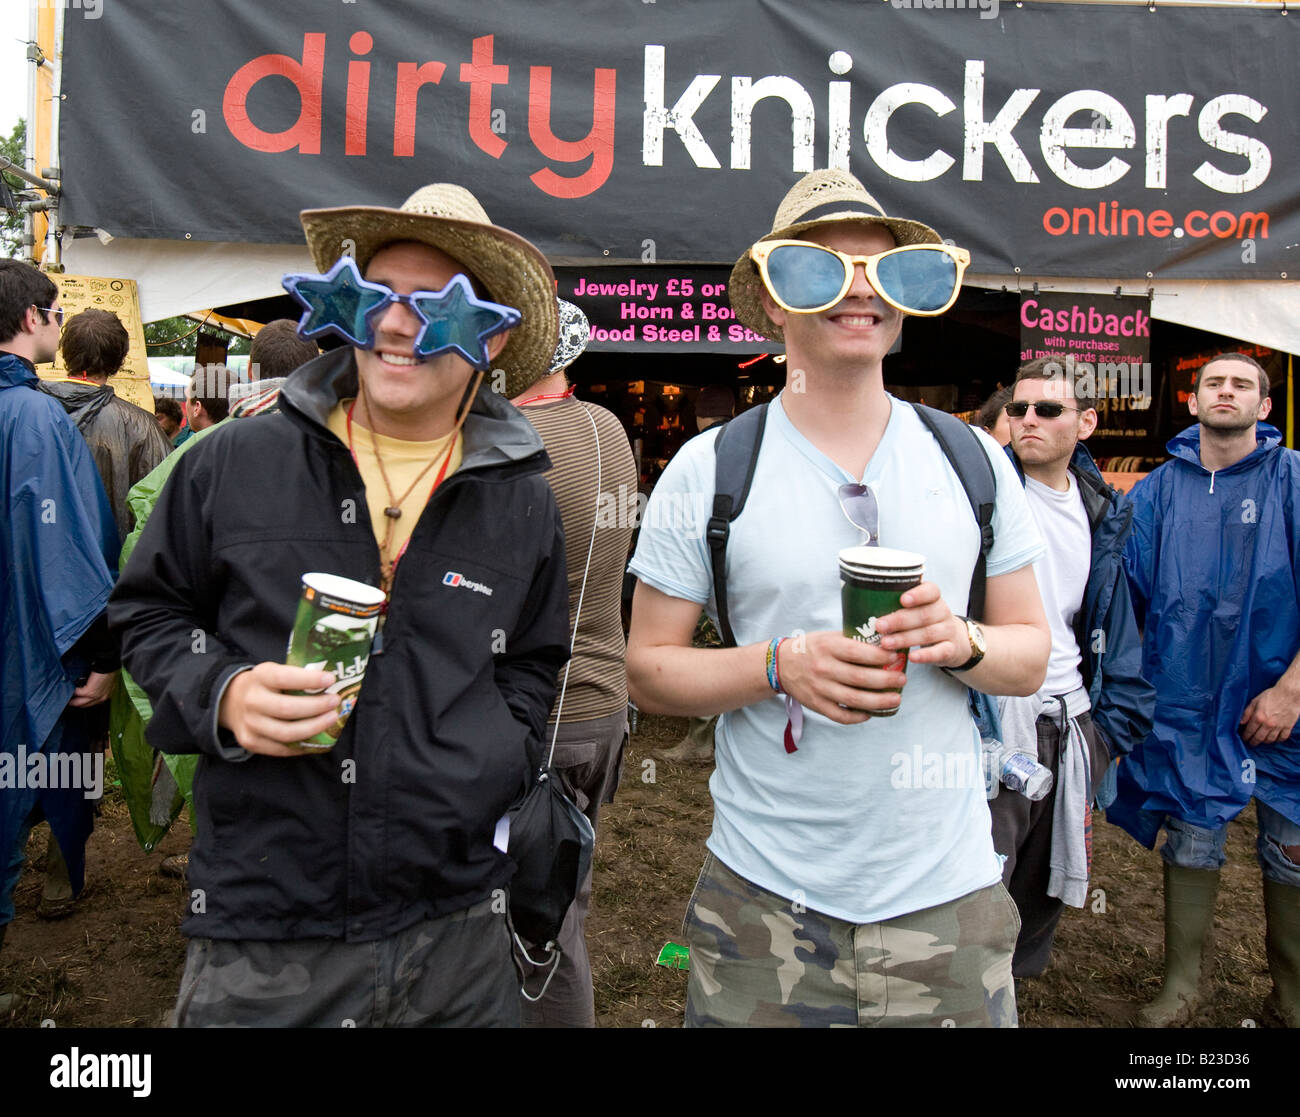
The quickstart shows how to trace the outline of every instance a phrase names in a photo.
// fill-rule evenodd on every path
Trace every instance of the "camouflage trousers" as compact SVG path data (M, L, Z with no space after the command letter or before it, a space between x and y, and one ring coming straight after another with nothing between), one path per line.
M352 943L328 938L276 941L191 939L174 1016L178 1027L518 1027L520 1021L518 984L504 912L494 912L491 897L463 911L424 921L382 940Z
M709 854L691 899L683 928L691 951L685 1026L813 1027L818 1026L952 1027L1016 1027L1018 1019L1010 964L1020 925L1016 909L1001 882L942 905L873 924L856 925L805 909L736 875Z

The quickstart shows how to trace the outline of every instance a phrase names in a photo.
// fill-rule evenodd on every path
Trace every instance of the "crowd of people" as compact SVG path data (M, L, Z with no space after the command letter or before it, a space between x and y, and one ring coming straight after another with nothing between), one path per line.
M62 774L93 772L110 737L137 834L149 849L188 802L196 831L189 856L164 868L188 877L187 954L174 1016L178 1026L593 1026L596 1017L584 927L592 882L587 869L553 943L532 942L512 927L510 883L525 835L510 813L541 771L560 781L593 830L619 782L630 708L693 719L676 759L712 759L713 830L684 921L690 957L686 1026L1016 1026L1016 983L1044 973L1062 911L1088 897L1094 805L1149 849L1165 831L1165 971L1162 992L1135 1017L1145 1027L1188 1023L1199 1006L1227 824L1256 800L1274 1017L1300 1025L1300 460L1270 424L1269 378L1251 357L1225 352L1197 371L1187 428L1129 499L1106 484L1085 445L1097 424L1096 401L1051 360L1027 362L969 428L887 394L882 367L907 315L942 315L955 301L969 257L921 221L887 215L852 174L823 169L800 179L733 270L727 288L737 321L786 348L787 385L752 421L744 492L734 508L718 505L735 397L715 386L696 402L701 431L667 463L633 538L623 498L639 480L626 433L612 413L576 397L566 372L588 340L581 310L555 299L554 273L535 245L491 221L468 189L433 183L395 209L364 205L304 211L302 226L318 274L285 279L304 316L267 325L253 341L251 383L232 386L198 368L180 416L160 400L155 417L117 398L109 382L126 357L126 333L112 314L87 310L64 323L57 285L30 264L0 261L0 463L11 513L3 529L4 724L0 758ZM32 826L50 825L42 917L68 914L83 883L95 798L85 779L53 778L0 789L0 944ZM312 571L382 591L361 689L341 705L344 661L288 665L285 647ZM873 548L882 563L924 565L891 609L856 630L844 621L838 556ZM61 346L67 379L41 382L34 371ZM626 637L621 608L626 569L636 582ZM331 333L348 344L321 354L315 340ZM700 640L702 613L723 639Z

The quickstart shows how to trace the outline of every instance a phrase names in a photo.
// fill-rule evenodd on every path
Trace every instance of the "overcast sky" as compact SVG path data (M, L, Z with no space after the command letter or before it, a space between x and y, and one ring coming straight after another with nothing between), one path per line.
M25 59L29 14L29 0L3 0L0 4L0 132L8 136L16 122L27 114L27 78L30 65Z

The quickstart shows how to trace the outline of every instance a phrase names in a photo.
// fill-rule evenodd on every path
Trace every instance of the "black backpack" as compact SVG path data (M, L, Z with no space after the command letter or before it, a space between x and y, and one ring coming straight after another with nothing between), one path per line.
M737 645L729 622L725 572L725 555L731 524L743 510L752 483L769 405L749 409L723 425L715 441L716 473L713 513L708 522L706 536L710 551L719 631L725 647ZM967 613L978 620L983 614L987 559L994 540L992 519L996 495L996 476L975 431L957 417L925 405L911 405L940 446L963 485L981 532L980 554L973 571Z

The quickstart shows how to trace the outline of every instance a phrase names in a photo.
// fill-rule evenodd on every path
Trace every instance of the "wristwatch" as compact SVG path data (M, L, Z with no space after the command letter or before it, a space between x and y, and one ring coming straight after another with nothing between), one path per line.
M979 624L967 617L959 616L956 618L965 624L970 645L971 657L959 666L948 669L953 672L960 672L969 670L980 664L986 653L986 640L983 630Z

